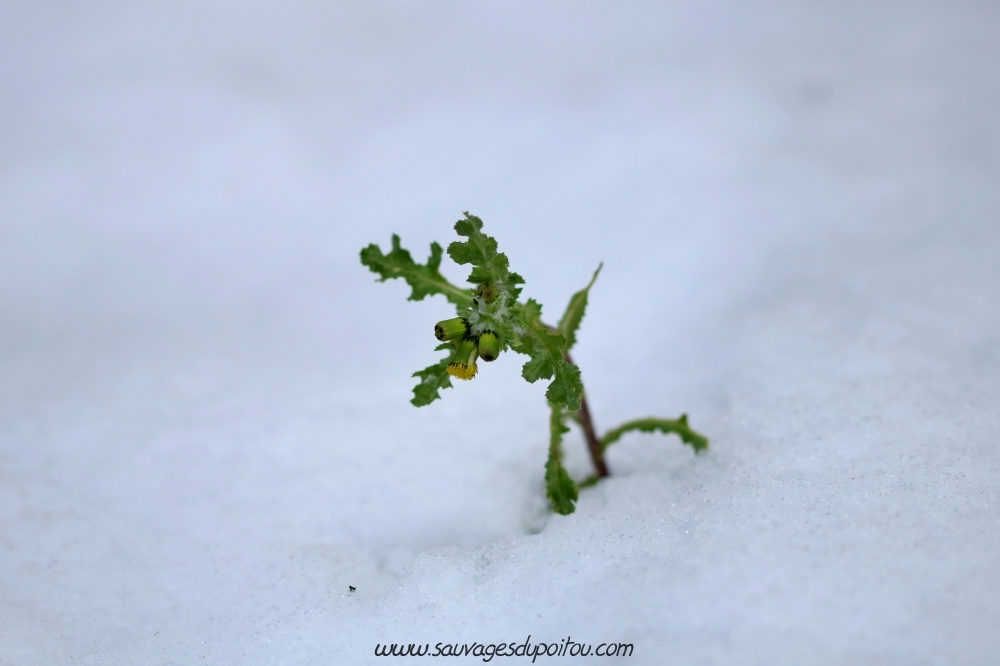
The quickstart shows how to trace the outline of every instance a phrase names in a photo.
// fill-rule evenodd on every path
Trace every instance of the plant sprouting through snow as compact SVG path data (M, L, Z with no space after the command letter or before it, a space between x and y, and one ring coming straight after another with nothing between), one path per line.
M475 288L461 288L449 282L439 271L443 253L440 245L434 242L426 265L414 262L409 252L401 247L399 236L393 235L388 255L373 243L361 251L361 263L380 276L380 281L402 277L412 289L409 300L418 301L430 295L441 294L456 306L456 317L436 323L434 335L441 342L435 350L448 352L436 363L412 375L419 378L411 403L420 408L440 398L440 389L452 388L451 377L471 381L478 372L477 360L492 362L507 350L528 356L521 373L530 384L542 379L551 380L545 394L551 410L549 455L545 476L547 495L553 510L563 515L574 512L579 487L590 485L609 474L604 458L604 449L629 431L676 433L697 452L707 449L708 439L689 428L686 414L674 420L649 417L627 422L598 438L592 426L579 370L569 355L587 306L589 292L601 270L600 265L586 287L573 295L557 327L549 326L541 320L542 306L532 298L522 303L519 299L524 279L510 270L507 256L498 252L496 239L482 233L482 220L467 213L455 225L455 231L467 240L450 243L446 252L457 264L473 266L467 279ZM577 485L562 466L562 435L569 430L565 422L572 419L582 426L596 474Z

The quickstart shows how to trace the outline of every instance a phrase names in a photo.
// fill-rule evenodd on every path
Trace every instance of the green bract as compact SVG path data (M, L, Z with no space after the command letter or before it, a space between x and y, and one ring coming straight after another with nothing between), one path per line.
M545 475L547 493L553 510L564 515L573 512L578 495L577 485L562 466L561 441L569 418L581 424L597 474L579 485L590 485L609 473L603 458L604 449L629 431L676 433L697 452L708 447L708 440L688 427L686 414L675 420L648 418L628 422L597 438L585 400L580 372L569 356L588 303L589 292L601 269L600 265L585 288L574 294L557 327L542 323L542 306L531 298L522 303L519 298L524 279L510 270L507 256L499 252L496 240L482 233L482 220L467 213L455 225L455 231L467 240L451 242L446 252L459 265L472 265L467 281L474 286L466 290L450 283L439 271L442 255L441 245L432 242L427 264L417 264L395 234L388 255L373 243L361 251L361 263L380 276L380 281L402 277L413 289L408 299L417 301L434 294L444 295L456 308L456 317L436 323L433 334L442 342L435 349L448 352L440 361L413 374L421 380L414 388L413 405L420 407L440 398L440 389L452 388L451 377L470 381L477 373L477 358L490 362L508 350L528 356L521 373L528 382L551 380L545 394L551 409L549 457Z

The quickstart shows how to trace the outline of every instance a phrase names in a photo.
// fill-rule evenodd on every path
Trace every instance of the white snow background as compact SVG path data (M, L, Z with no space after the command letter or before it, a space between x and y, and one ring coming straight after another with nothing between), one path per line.
M79 3L7 1L0 8L0 664L358 664L398 662L373 656L376 643L610 641L634 644L628 664L1000 664L1000 5L994 2L485 2ZM583 492L575 515L549 514L541 480L548 441L544 387L520 380L521 357L508 353L428 408L410 406L411 373L437 360L431 326L451 313L442 297L408 303L403 283L377 284L357 260L360 248L398 233L419 262L433 239L447 245L463 210L480 215L552 322L603 260L576 352L599 429L639 416L687 414L712 445L699 457L673 437L631 434L608 453L614 477ZM568 468L580 479L590 472L581 436L567 437ZM460 282L466 271L446 260L445 273ZM540 658L537 663L587 663L594 659Z

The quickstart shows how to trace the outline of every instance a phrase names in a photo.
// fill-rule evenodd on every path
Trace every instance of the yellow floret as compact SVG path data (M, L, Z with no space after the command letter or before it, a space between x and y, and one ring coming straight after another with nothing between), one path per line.
M449 364L446 368L446 371L451 375L457 378L467 381L472 379L476 374L478 369L476 364L468 364L457 362Z

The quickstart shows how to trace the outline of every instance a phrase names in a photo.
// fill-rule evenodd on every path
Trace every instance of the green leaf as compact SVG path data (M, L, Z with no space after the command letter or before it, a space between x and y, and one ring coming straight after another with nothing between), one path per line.
M707 449L709 445L709 440L689 427L686 413L682 414L678 419L674 420L656 418L652 417L634 420L627 422L605 434L601 441L603 450L619 439L626 433L631 431L673 433L678 435L684 443L689 444L697 452Z
M517 350L532 357L524 365L522 369L522 377L530 383L543 379L549 379L555 374L557 365L562 359L562 351L566 340L559 334L554 334L544 329L532 329L521 335L521 347Z
M538 302L533 299L529 299L522 307L523 318L526 326L541 328L548 328L545 324L541 322L541 313L542 307Z
M371 244L360 251L361 263L380 276L379 282L383 282L389 279L402 278L411 286L412 290L408 300L419 301L429 295L441 294L458 307L469 307L472 303L472 295L470 291L451 284L439 271L442 255L442 248L437 242L431 244L431 253L426 264L415 264L408 250L401 248L399 235L392 234L392 248L389 254L385 255L377 244Z
M446 370L451 353L436 364L429 366L423 370L415 372L412 376L421 378L421 382L413 388L414 397L410 403L417 407L425 406L440 398L439 390L453 387L450 378ZM438 349L451 348L450 344L438 345Z
M448 253L455 262L461 265L471 264L478 269L495 271L498 276L507 274L508 262L506 255L497 252L497 243L495 239L480 232L483 225L481 219L466 212L465 218L456 222L454 229L458 235L469 239L465 241L456 241L451 243L448 248ZM477 283L484 280L476 280Z
M567 515L574 512L578 494L577 486L561 464L562 453L561 448L562 435L570 430L564 423L564 414L562 408L552 406L550 420L550 440L549 455L546 465L545 479L546 485L546 493L552 508L556 513Z
M549 403L562 406L571 411L576 411L580 410L583 388L580 371L576 366L563 361L556 367L556 377L546 390L546 397Z
M522 367L522 377L530 383L543 379L554 378L546 392L546 397L550 405L562 407L572 412L579 411L583 388L579 370L576 366L566 362L564 357L565 339L561 334L541 325L536 325L523 333L520 337L521 345L515 350L531 357Z
M589 291L595 282L604 263L601 263L586 287L573 295L557 327L566 339L566 352L573 348L576 341L576 332L583 318L588 302Z
M556 464L550 459L546 464L546 472L545 476L546 486L546 493L553 511L562 515L568 515L575 511L575 502L578 498L578 492L575 484L567 472L560 464Z
M468 278L469 282L475 284L486 284L497 287L501 297L508 296L503 301L511 303L515 302L521 291L516 285L525 283L522 277L509 271L509 262L506 255L497 251L497 243L495 239L480 232L483 225L481 219L466 212L464 219L457 221L454 228L457 234L467 238L467 241L455 241L448 245L448 254L458 265L472 264L473 269Z

